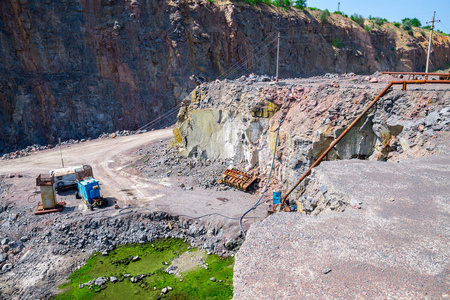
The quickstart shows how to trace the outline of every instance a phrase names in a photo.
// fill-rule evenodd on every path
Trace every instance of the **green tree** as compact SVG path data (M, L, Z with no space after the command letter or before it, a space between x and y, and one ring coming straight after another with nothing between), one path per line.
M404 19L402 20L403 24L402 25L403 29L407 31L409 35L413 35L413 32L412 27L413 27L412 23L410 19Z
M302 10L306 7L307 3L306 4L306 0L295 0L295 2L294 6L299 9Z
M412 24L410 20L408 19L403 19L402 21L402 25L403 29L407 31L411 30L413 25Z
M403 25L404 23L409 21L413 27L421 27L421 21L416 18L411 18L413 19L407 18L406 18L402 19L402 21Z
M349 18L355 22L360 25L360 26L364 28L364 17L362 15L354 14Z
M323 12L322 10L319 16L320 21L322 22L326 22L328 17L330 16L330 12L327 10L329 9L325 9Z
M274 0L273 2L274 6L279 7L283 6L284 1L282 0Z

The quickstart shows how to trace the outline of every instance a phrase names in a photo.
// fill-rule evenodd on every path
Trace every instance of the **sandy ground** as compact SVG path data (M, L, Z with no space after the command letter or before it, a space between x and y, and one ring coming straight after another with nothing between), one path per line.
M329 213L314 217L296 213L278 213L251 227L245 241L236 257L234 280L235 299L448 299L450 295L450 197L450 154L403 161L399 163L357 161L359 160L324 162L313 172L320 184L336 187L343 193L363 203L361 209L348 209L342 213Z
M221 214L235 219L225 218L219 215L215 215L202 220L233 228L238 234L238 217L256 202L258 196L234 190L223 191L207 190L200 188L189 190L181 189L180 184L184 177L146 178L125 171L126 167L140 157L136 152L141 148L171 137L172 129L168 129L148 132L143 134L105 139L99 139L82 143L63 146L61 150L65 166L88 164L92 165L95 177L101 182L101 194L112 204L115 200L121 208L133 207L137 211L141 208L157 211L164 211L173 215L184 215L192 217L198 217L214 213ZM34 153L29 156L11 160L0 161L0 174L8 177L9 174L21 174L23 177L4 178L6 182L13 185L8 194L7 201L16 205L27 205L31 202L39 200L39 195L35 197L33 193L36 189L35 178L41 173L48 173L49 170L61 167L60 149L57 148ZM58 201L63 200L69 202L65 212L85 212L86 208L75 198L74 191L61 191L58 196ZM260 206L258 210L251 213L248 217L265 217L265 207ZM116 210L111 206L103 209L104 216L117 214ZM246 228L256 219L248 218L245 223Z

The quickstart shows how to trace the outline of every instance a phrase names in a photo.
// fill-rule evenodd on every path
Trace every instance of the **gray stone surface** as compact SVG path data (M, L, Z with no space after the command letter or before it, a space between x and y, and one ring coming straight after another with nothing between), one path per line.
M316 170L316 177L325 182L330 189L338 189L341 193L357 202L363 201L362 209L348 209L343 212L325 213L315 217L297 213L278 213L252 226L247 234L247 238L236 256L234 279L234 299L444 299L449 296L450 277L450 226L450 154L398 162L397 163L357 161L324 162ZM327 275L323 270L332 270Z

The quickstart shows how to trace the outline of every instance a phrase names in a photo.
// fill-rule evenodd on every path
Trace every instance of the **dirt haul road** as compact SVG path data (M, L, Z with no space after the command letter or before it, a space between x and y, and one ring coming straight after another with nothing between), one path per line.
M94 140L76 144L62 146L62 149L56 148L35 153L29 156L0 162L0 175L5 175L7 183L13 184L6 201L12 202L16 205L29 205L31 196L36 189L35 178L41 173L48 173L50 169L61 168L61 152L65 167L86 164L90 164L93 168L95 178L99 180L103 197L108 199L111 205L115 200L121 208L133 207L137 210L142 209L149 209L153 211L164 211L173 215L184 215L192 217L197 217L213 213L226 215L235 219L226 218L216 215L204 219L217 225L232 228L238 232L238 225L237 218L256 201L257 196L237 191L219 191L196 188L188 190L179 187L184 177L150 178L143 178L138 171L130 172L128 166L139 157L135 150L171 137L172 129L165 129L136 135ZM83 212L87 210L74 195L74 191L67 191L58 194L58 201L64 200L72 210ZM253 221L260 217L264 217L265 209L261 205L257 210L248 215L249 219L245 221L246 228ZM112 216L118 212L111 206L103 210L104 216ZM11 174L19 174L23 177L16 176L9 178ZM35 201L40 197L34 197Z

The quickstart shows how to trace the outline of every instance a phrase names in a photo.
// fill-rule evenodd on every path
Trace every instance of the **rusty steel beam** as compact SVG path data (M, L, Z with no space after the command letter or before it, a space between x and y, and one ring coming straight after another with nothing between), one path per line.
M391 75L410 75L410 74L414 75L418 75L425 76L423 75L440 76L447 76L450 74L448 73L435 73L417 72L382 72L382 74Z
M406 86L409 84L450 84L450 80L429 80L425 79L423 80L408 80L396 81L392 81L389 83L396 84L402 84L403 86L402 91L406 90Z
M372 107L376 104L379 99L386 94L386 93L393 85L402 84L405 89L407 84L426 84L430 83L445 84L450 84L450 80L404 80L400 81L391 81L375 98L353 122L342 132L340 136L333 141L330 145L322 154L311 166L300 178L294 185L282 198L281 204L283 205L288 196L292 193L297 186L310 174L312 169L318 165L322 160L334 147L338 143L356 124L368 111Z
M412 75L413 79L413 81L415 76L424 76L427 80L428 76L437 76L441 78L439 79L446 78L448 81L450 78L450 72L448 73L443 73L417 72L393 72L385 71L387 72L382 72L382 74L393 75L409 75L408 77L408 81L411 77Z

